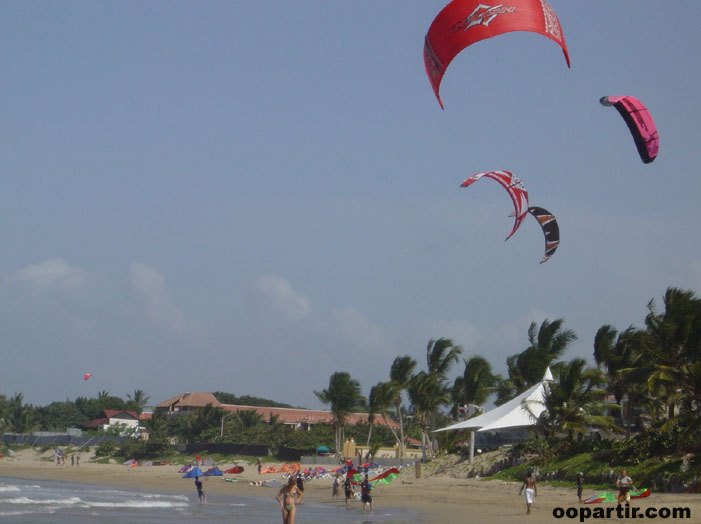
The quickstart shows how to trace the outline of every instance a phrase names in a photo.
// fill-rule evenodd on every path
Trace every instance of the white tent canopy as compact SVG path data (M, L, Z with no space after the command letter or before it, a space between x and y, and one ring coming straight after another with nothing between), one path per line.
M512 428L525 427L535 425L538 417L545 409L543 401L545 397L547 382L554 380L548 366L542 381L533 386L513 399L479 416L436 430L436 432L455 430L468 430L481 432ZM471 436L470 464L472 460L474 445L474 434Z
M476 417L436 430L436 432L453 430L466 429L476 431L487 431L528 426L534 425L538 416L546 409L543 403L545 393L546 383L553 380L552 375L548 367L544 376L540 382L518 396L486 413Z

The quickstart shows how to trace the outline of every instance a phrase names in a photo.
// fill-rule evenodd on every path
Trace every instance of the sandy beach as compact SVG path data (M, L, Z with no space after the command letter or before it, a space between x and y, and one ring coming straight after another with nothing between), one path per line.
M553 508L593 508L596 506L580 506L577 502L575 489L557 488L541 485L531 515L526 515L524 500L518 493L520 484L499 481L457 478L458 473L449 471L434 474L426 467L421 478L417 479L413 468L405 468L399 477L389 485L380 485L372 492L376 507L409 507L426 516L426 522L441 523L487 522L491 524L510 523L524 519L536 522L580 521L579 517L558 519L553 516ZM26 449L0 461L0 477L12 477L28 479L68 481L171 493L178 493L195 496L192 479L182 479L176 465L128 467L120 464L99 464L90 462L90 457L83 453L80 466L55 466L52 453ZM227 496L275 497L277 490L267 487L251 486L248 482L264 479L280 479L277 475L258 475L254 466L241 463L246 469L241 475L226 475L240 480L235 483L227 482L218 477L210 477L204 486L208 493ZM679 507L690 508L692 523L701 517L701 499L699 495L653 493L650 497L635 502L634 506L645 508ZM331 481L326 478L305 483L305 501L326 503L345 512L343 499L331 500ZM298 513L298 522L303 523L303 510ZM607 521L621 522L627 519L616 519L615 515ZM597 492L585 490L585 498ZM358 511L361 507L359 502L354 502ZM232 463L217 466L231 467Z

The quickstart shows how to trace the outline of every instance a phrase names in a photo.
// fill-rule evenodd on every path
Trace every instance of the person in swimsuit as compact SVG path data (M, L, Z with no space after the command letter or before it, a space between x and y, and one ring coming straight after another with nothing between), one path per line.
M203 490L202 483L199 479L199 477L195 477L195 485L197 489L198 495L200 502L200 504L205 504L207 503L206 498L206 494Z
M283 524L294 524L296 511L296 505L301 503L303 496L303 492L298 489L296 484L296 480L294 476L290 475L288 482L285 486L282 487L276 497L276 499L280 504L282 512L282 520Z

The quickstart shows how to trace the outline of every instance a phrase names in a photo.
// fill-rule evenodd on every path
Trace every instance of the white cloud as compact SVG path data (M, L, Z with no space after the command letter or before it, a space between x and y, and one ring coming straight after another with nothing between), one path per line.
M159 271L149 266L138 263L131 263L129 278L132 291L137 299L141 301L149 318L153 321L167 328L180 331L186 328L184 314L172 301L168 293L165 278Z
M273 275L268 275L257 278L254 283L254 287L258 295L266 305L275 309L291 320L300 320L311 316L311 304L308 298L304 295L295 291L292 287L289 281L282 277Z
M18 281L27 283L35 288L40 290L54 288L58 288L73 291L82 288L89 283L90 277L88 273L81 269L73 267L63 260L59 258L55 258L26 266L15 273L14 278Z

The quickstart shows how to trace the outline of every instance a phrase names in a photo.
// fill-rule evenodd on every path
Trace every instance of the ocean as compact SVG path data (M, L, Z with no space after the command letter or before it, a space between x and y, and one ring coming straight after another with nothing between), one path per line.
M272 489L268 488L269 498L207 495L208 505L200 505L195 494L171 494L133 490L68 482L30 480L10 478L0 478L0 522L16 524L69 524L93 522L103 524L173 524L199 522L211 524L225 523L250 524L281 524L281 513ZM341 501L330 503L305 503L297 508L296 524L319 523L349 523L418 524L422 519L410 509L381 507L376 500L375 515L363 515L361 505L354 502L352 510L347 511Z

